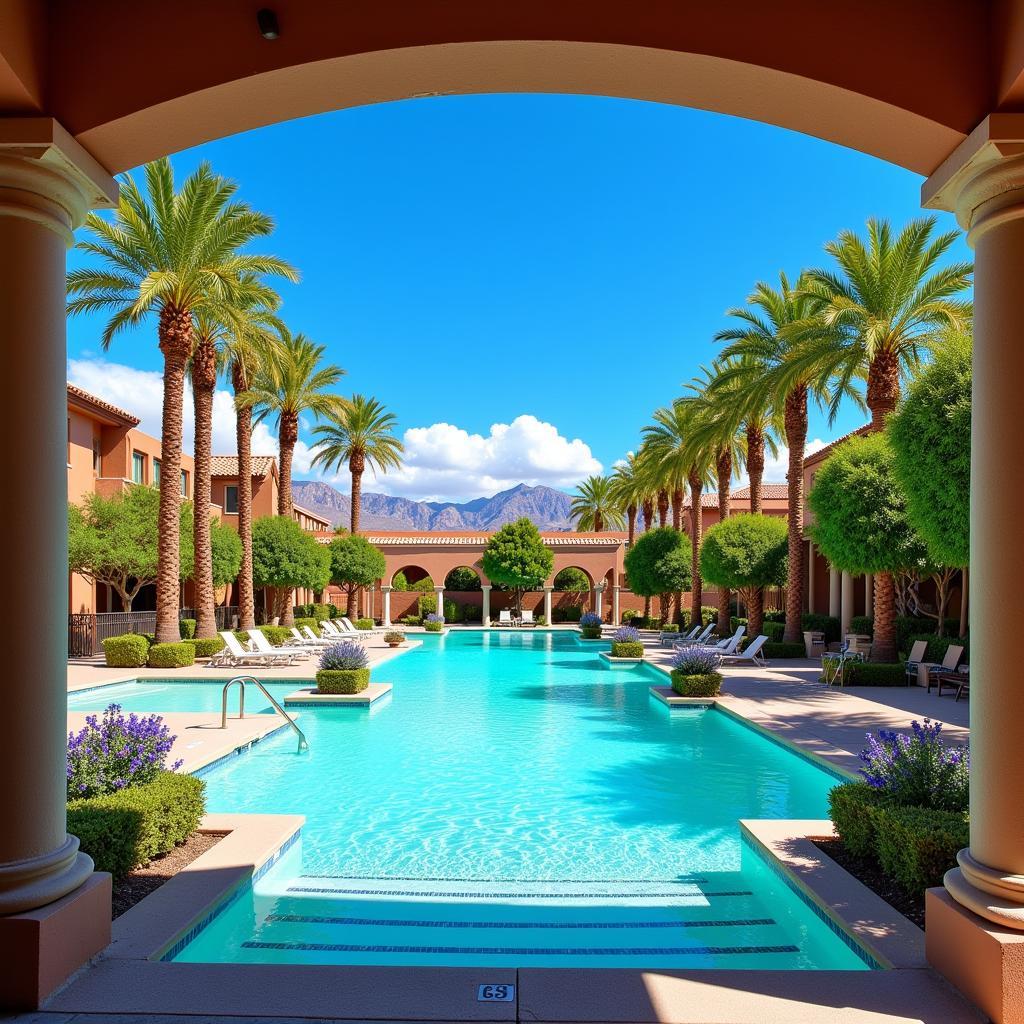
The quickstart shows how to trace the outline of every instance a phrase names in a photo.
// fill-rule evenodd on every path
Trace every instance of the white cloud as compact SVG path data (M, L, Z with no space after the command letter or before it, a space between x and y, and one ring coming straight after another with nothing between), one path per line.
M765 463L763 477L763 483L783 483L787 481L789 450L786 445L779 445L778 456L772 457L770 452L766 452ZM805 447L805 458L828 445L830 441L815 438L807 443ZM749 486L749 475L744 471L735 485L739 488Z

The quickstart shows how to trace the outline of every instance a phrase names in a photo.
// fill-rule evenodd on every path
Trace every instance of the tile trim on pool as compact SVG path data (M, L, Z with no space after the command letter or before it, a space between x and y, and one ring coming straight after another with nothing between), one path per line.
M366 945L333 943L273 942L250 940L241 943L242 948L276 950L365 953L443 955L554 956L644 956L648 957L697 955L702 956L725 955L798 953L800 949L794 945L716 947L712 946L660 947L466 947L387 945Z

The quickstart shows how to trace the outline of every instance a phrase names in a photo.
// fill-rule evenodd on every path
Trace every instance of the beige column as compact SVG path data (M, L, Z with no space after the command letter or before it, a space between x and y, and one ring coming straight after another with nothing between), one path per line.
M0 592L0 613L7 622L24 621L25 612L52 626L30 642L11 644L5 653L0 763L0 914L11 914L44 906L80 887L92 874L93 864L66 830L66 639L62 626L68 611L66 421L65 262L72 235L90 206L110 205L117 192L114 182L56 123L46 118L0 120L0 331L4 350L6 386L0 408L0 435L6 439L3 458L7 499L0 507L0 524L6 543L6 583ZM17 496L31 495L30 508Z
M599 617L603 619L603 594L605 587L605 583L603 580L596 584L594 589L595 597L595 612Z
M552 600L553 586L544 586L544 614L547 625L552 625Z
M444 613L444 586L435 586L434 591L436 596L437 610L437 614L443 617Z
M620 585L612 585L612 624L616 626L620 623Z
M389 628L392 624L391 619L391 593L393 588L390 586L381 585L381 591L383 595L382 625Z
M838 618L840 614L840 575L839 571L830 566L829 571L829 609L828 613L830 617Z
M491 623L490 608L490 597L492 585L488 584L482 584L481 588L482 592L482 623L484 627L490 627Z
M843 640L850 629L850 624L853 614L853 579L850 573L844 571L841 575L840 631Z
M808 612L813 614L815 610L815 569L814 546L813 541L808 541L808 554L807 558L808 574L807 596L808 604Z
M954 210L975 254L973 379L970 518L971 522L971 701L970 847L958 854L959 867L947 873L944 885L954 900L990 921L1012 929L1024 929L1024 704L1019 657L1005 630L1024 620L1024 591L1019 584L1024 561L1024 534L1019 527L1019 509L1024 501L1024 464L1020 451L1021 382L1024 378L1024 347L1021 330L1024 306L1024 114L990 115L924 185L925 205Z

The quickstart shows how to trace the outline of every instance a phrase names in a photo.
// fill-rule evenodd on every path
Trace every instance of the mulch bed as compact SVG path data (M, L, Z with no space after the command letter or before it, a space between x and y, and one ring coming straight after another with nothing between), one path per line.
M866 886L919 927L923 929L925 925L925 900L923 891L917 896L910 896L887 876L882 872L877 863L850 855L840 839L817 839L812 841L818 848Z
M117 918L161 886L194 860L217 844L226 833L200 833L196 832L185 843L153 861L146 867L135 870L113 888L113 919Z

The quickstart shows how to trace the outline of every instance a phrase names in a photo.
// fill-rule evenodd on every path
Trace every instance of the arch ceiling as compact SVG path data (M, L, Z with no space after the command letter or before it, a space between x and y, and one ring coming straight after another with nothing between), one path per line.
M178 0L172 5L122 0L5 0L0 6L0 116L54 116L111 172L212 139L303 115L362 104L443 93L552 92L620 96L673 103L748 117L829 139L928 175L991 110L1024 110L1024 0L784 0L734 0L730 4L524 0L514 4L482 4L475 0L449 0L442 5L396 0L344 5L322 0L266 0L279 16L280 38L265 41L255 27L256 4L241 0Z

